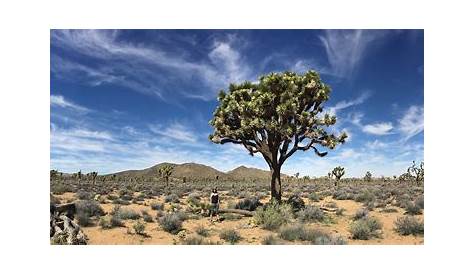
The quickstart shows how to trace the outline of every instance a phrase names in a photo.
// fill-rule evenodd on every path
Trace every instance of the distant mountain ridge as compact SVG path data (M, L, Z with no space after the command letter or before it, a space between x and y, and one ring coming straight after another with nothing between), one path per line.
M185 177L191 179L216 179L217 175L219 179L230 180L259 180L270 179L271 175L270 171L261 169L243 166L240 166L228 172L222 172L210 166L196 163L185 163L181 164L169 163L164 162L142 170L128 170L110 174L107 175L114 175L121 177L157 177L159 168L165 165L173 166L173 171L171 175L172 178L181 178ZM288 175L282 174L282 178Z

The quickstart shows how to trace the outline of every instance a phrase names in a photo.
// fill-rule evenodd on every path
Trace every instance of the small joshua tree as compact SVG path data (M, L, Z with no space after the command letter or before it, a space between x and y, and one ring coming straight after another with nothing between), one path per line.
M303 182L305 182L310 180L310 176L303 176Z
M364 177L364 180L368 182L370 182L372 179L372 174L369 172L371 171L367 171Z
M298 173L300 172L298 172L294 174L294 176L297 180L298 179L300 174Z
M338 183L338 182L345 173L345 171L343 167L339 166L338 166L334 168L331 173L332 173L332 175L336 178L335 185L336 187Z
M314 150L315 154L321 157L325 156L328 152L320 152L321 148L333 149L338 145L345 142L347 134L343 133L337 136L328 130L336 123L336 117L328 113L323 114L323 105L329 98L331 90L329 86L322 82L317 72L311 70L303 74L297 74L293 72L273 73L262 76L256 84L248 81L238 84L230 84L228 92L221 91L218 97L219 103L209 124L214 127L214 131L209 137L212 142L219 144L233 143L243 145L252 157L256 152L261 154L270 168L271 174L271 197L281 202L281 168L285 161L298 151Z
M173 166L169 165L164 165L158 169L158 173L161 178L165 180L167 186L168 186L169 178L171 175L173 171Z
M50 170L50 179L53 180L57 178L58 176L58 171L56 170Z
M407 173L413 178L414 178L417 184L419 184L424 181L424 162L422 161L417 168L416 163L414 160L413 163L407 170Z
M97 175L98 175L98 172L91 172L87 174L87 177L91 178L93 184L95 184Z

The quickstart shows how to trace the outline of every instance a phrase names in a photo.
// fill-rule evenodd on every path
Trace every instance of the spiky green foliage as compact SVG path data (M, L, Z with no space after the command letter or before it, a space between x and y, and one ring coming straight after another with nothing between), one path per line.
M341 178L345 173L345 171L343 167L339 166L338 166L334 168L331 173L332 173L332 175L337 179L335 180L340 180Z
M413 164L407 169L407 173L412 177L414 178L417 184L422 183L420 182L424 181L424 162L422 162L417 166L415 161L413 161Z
M219 104L210 123L214 128L214 132L209 136L211 141L220 144L231 143L243 145L252 156L260 152L272 171L271 193L273 198L281 201L281 187L280 172L282 164L297 151L306 151L312 148L316 154L321 157L325 156L328 152L320 152L317 146L333 149L339 144L344 142L347 137L345 133L338 135L328 133L328 129L336 123L336 117L327 113L323 115L323 105L329 98L331 90L329 86L322 82L317 72L311 70L302 75L291 72L277 73L271 73L260 78L258 83L245 82L240 84L230 84L228 92L221 91L218 96Z
M174 167L170 165L164 165L158 169L158 173L160 177L166 181L167 184L169 182L169 178L171 175L173 171Z
M364 179L365 181L370 182L372 179L372 175L370 171L367 171L366 175L365 173Z

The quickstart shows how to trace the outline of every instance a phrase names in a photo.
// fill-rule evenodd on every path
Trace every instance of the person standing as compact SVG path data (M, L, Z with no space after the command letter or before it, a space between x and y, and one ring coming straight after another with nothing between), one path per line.
M213 220L213 216L216 216L216 220L219 220L219 202L220 202L218 193L217 192L217 188L214 188L212 191L210 198L211 205L210 212L210 219L211 223Z

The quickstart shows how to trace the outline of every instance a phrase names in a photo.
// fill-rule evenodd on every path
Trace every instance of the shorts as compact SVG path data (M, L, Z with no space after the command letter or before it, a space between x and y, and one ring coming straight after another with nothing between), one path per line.
M219 204L218 203L216 204L211 203L210 211L210 215L213 216L217 215L218 213L219 208Z

